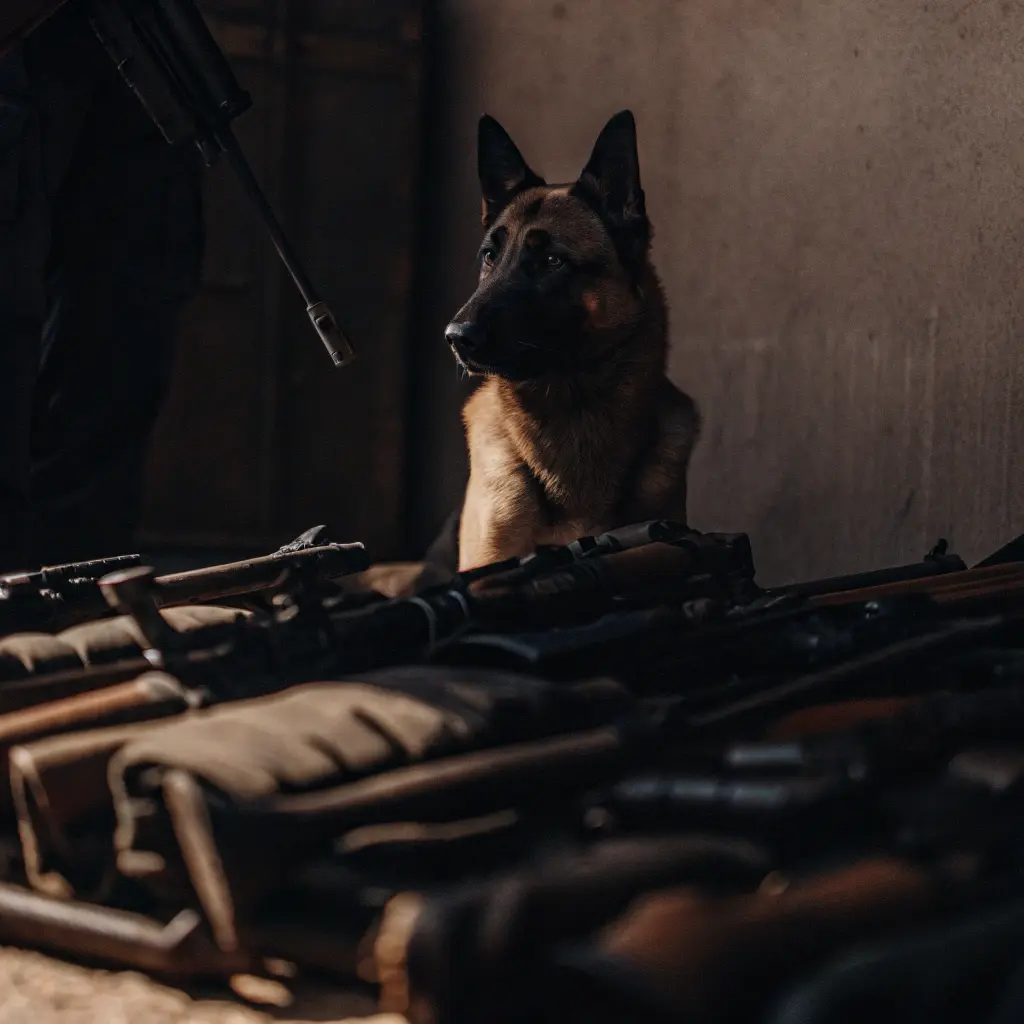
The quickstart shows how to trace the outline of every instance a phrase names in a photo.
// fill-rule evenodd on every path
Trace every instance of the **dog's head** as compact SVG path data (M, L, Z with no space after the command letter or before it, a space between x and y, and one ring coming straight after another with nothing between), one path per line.
M484 238L478 254L479 282L476 291L447 327L446 337L458 360L470 373L496 376L519 382L560 374L576 374L606 362L635 332L647 309L643 286L647 266L650 232L640 180L634 118L628 110L615 115L601 132L588 163L575 184L550 186L530 169L506 131L490 116L481 117L478 132L478 168L483 197Z

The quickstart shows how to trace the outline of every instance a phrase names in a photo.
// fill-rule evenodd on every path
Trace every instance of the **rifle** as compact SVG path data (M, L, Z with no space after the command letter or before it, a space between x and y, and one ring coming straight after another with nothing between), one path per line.
M608 628L606 638L581 645L582 665L591 654L607 672L644 692L677 691L680 677L688 680L683 702L695 713L735 703L737 713L746 699L772 713L783 709L787 691L797 705L831 689L828 699L839 699L846 687L861 695L862 682L892 674L899 664L930 656L944 647L954 652L986 637L1011 636L1024 604L1024 565L1012 564L983 569L956 571L859 590L804 596L792 593L779 604L758 599L706 614L687 631L685 643L679 643L678 628L667 615L652 616L647 632L637 616L631 628L623 615L621 643ZM560 672L576 639L568 635L542 635L520 644L520 650L485 636L467 637L466 647L503 647L506 660L494 657L499 664L514 665L514 658L528 656L539 670ZM719 666L727 658L732 678L724 687ZM639 665L633 652L642 635L645 657Z
M722 694L716 705L703 710L693 708L693 703L680 702L679 712L691 728L702 730L747 727L808 703L844 698L866 686L876 688L879 681L890 681L895 673L908 664L958 654L975 643L994 639L1020 628L1020 615L977 618L957 618L937 626L932 622L903 639L899 639L826 668L771 685L754 688L746 695ZM924 685L931 688L934 680L926 680Z
M818 594L811 597L810 603L817 607L846 603L858 603L909 594L925 594L940 603L1019 595L1024 592L1024 563L1012 562L951 572L943 576L894 581L862 588Z
M599 962L627 965L695 1024L732 1020L753 1012L783 986L837 949L939 919L962 899L965 886L947 867L929 868L899 858L877 857L814 877L791 880L774 879L755 893L716 899L682 889L650 894L595 937L589 948L599 954Z
M845 1019L853 1006L861 1020L889 1020L913 1024L975 1020L975 1007L986 1006L984 1018L989 1024L1008 1024L1021 1020L1019 974L1024 933L1024 903L1016 893L1011 901L1003 900L936 928L920 929L894 940L887 937L873 944L842 952L813 976L800 979L769 1014L759 1017L766 1024L824 1024ZM998 997L1001 989L1009 1006Z
M151 650L148 656L80 672L40 676L20 684L19 699L26 699L36 685L40 694L71 693L114 679L125 680L160 664L209 698L260 693L264 684L279 689L291 683L431 657L450 662L486 663L500 644L507 666L551 673L553 651L572 669L554 675L612 674L650 687L650 679L632 680L637 671L674 680L685 671L690 687L679 699L679 712L703 727L742 711L746 701L771 713L805 701L827 691L831 700L883 668L934 649L955 649L988 631L1003 628L1001 621L949 623L950 616L928 599L913 595L882 605L769 611L701 627L665 602L712 591L724 607L732 601L722 591L745 592L753 574L746 538L700 535L666 523L646 524L480 570L411 599L382 601L354 613L343 600L301 597L283 598L274 616L198 630L185 639L172 632L157 611L138 570L105 581L113 605L134 617ZM571 626L537 635L544 646L544 662L515 654L517 645L530 657L530 636L520 630L536 621ZM738 679L722 687L717 663L726 654ZM230 681L244 672L250 688L238 694ZM648 657L638 664L633 647L642 637ZM603 624L599 615L613 608L627 608ZM792 678L793 669L812 668L812 675ZM605 628L628 618L624 631ZM710 673L710 686L700 690L699 680ZM850 661L852 651L869 651Z
M881 857L786 885L770 874L756 891L712 893L705 887L669 888L693 881L682 866L641 847L634 867L602 863L600 851L558 860L428 899L408 893L392 900L376 936L375 960L382 987L382 1009L403 1014L414 1024L473 1024L484 1021L587 1019L602 1022L648 1019L639 1011L661 1007L655 1021L712 1021L754 1018L739 1013L841 945L930 919L954 902L964 886L952 887L949 870L924 868L902 859ZM564 987L585 964L586 983ZM673 866L680 881L668 881Z
M967 566L959 556L948 553L948 543L941 538L921 562L884 569L781 586L770 589L764 593L772 598L788 595L797 595L808 598L863 590L875 587L884 587L901 582L915 580L928 580L933 576L966 570Z
M895 814L908 822L893 841L908 849L935 845L936 832L941 833L946 849L965 836L976 845L996 840L996 831L977 818L992 814L992 802L1008 794L1024 775L1024 759L1016 748L1024 734L1024 684L1017 682L964 693L938 692L919 698L888 717L870 718L856 726L788 740L734 740L721 746L682 745L671 728L660 736L646 769L636 767L604 791L590 795L582 805L583 822L600 833L712 828L771 841L777 853L808 856L842 834L844 845L855 846L861 837L876 835L881 820ZM907 813L893 810L897 792ZM972 813L960 812L961 803Z
M72 955L94 962L115 964L172 976L220 976L253 968L253 957L243 954L225 955L211 943L200 915L192 910L184 910L165 924L142 915L85 904L53 899L29 892L13 885L0 883L0 942Z
M12 748L44 737L141 721L150 721L183 713L193 707L193 701L177 680L160 673L151 673L135 679L71 697L0 715L0 762L5 763ZM0 786L0 816L9 810L11 794L8 778Z
M306 580L331 580L366 569L370 559L361 543L338 544L326 542L324 526L311 528L270 555L157 577L153 580L152 599L158 607L210 602L280 587L289 572L302 574ZM113 613L101 590L100 580L116 572L140 567L141 559L137 553L79 563L45 567L38 571L0 576L0 635L23 631L56 631L78 623Z
M738 598L743 587L729 595L709 587L700 598L653 602L608 613L589 622L552 629L517 630L482 625L457 637L437 654L447 663L487 665L542 674L549 678L570 679L597 673L610 675L644 696L671 695L694 714L762 693L806 675L885 649L881 664L894 663L901 652L909 659L917 648L895 646L944 629L962 612L957 604L942 605L923 594L878 601L816 608L802 601L794 606L766 607ZM869 675L873 662L865 662L861 675ZM919 641L927 647L939 641ZM813 699L813 683L807 693Z
M751 572L747 539L697 535L685 529L655 522L550 551L511 566L501 562L492 575L498 580L521 574L524 579L516 588L505 584L473 593L474 584L490 578L476 569L469 585L459 582L430 596L379 602L357 612L349 611L345 595L324 597L317 588L307 593L309 577L299 577L291 594L282 598L273 612L198 629L186 635L176 632L160 613L152 592L156 580L144 566L100 579L99 588L112 609L132 617L146 645L141 657L12 680L0 695L0 752L47 734L59 735L178 714L224 701L270 694L302 682L339 677L430 657L450 638L478 621L502 621L509 614L561 612L573 619L582 611L631 593L635 598L652 579L662 595L667 581L656 568L662 558L677 571L689 566L694 575L682 574L678 585L684 589L706 579L700 568L735 569L743 579ZM561 567L558 587L547 591L544 565ZM0 785L0 812L10 805L10 789ZM573 575L577 564L588 572Z
M335 367L347 365L355 353L327 304L319 296L296 255L230 127L232 121L252 107L252 96L240 87L224 55L210 33L193 0L85 0L91 27L126 81L169 144L195 142L207 166L212 166L223 153L264 221L279 256L305 302L307 314ZM13 0L5 0L0 16L0 55L54 14L67 0Z
M11 884L0 883L0 943L70 956L91 964L144 971L170 980L193 979L224 979L239 973L266 974L266 961L272 958L355 978L359 943L364 934L346 922L340 926L336 920L331 928L317 927L284 912L270 915L244 929L244 947L232 952L221 951L212 941L206 924L198 912L186 908L167 921L136 912L65 899L54 899Z
M664 602L647 601L628 611L622 602L602 620L552 631L540 616L535 633L509 624L491 631L481 626L457 638L441 655L448 662L482 664L539 672L557 679L598 672L609 673L646 693L678 689L677 680L687 678L690 704L723 702L716 666L726 657L741 680L731 686L735 698L773 686L781 672L805 671L842 661L854 652L895 643L940 626L953 614L1010 606L1024 598L1024 564L970 570L941 540L920 563L761 590L750 577L716 592L707 587L697 599L686 601L678 591ZM644 659L635 658L636 644L643 644ZM712 683L705 695L700 689L703 681ZM487 586L501 585L499 573Z
M597 783L600 776L661 757L678 757L678 735L649 707L645 713L620 718L617 724L560 737L463 754L440 762L395 768L382 775L345 783L337 789L260 797L255 802L233 799L217 778L195 777L172 767L163 768L162 799L185 858L192 883L219 936L235 935L235 906L249 909L286 865L331 836L374 822L444 820L454 813L482 813L565 796ZM893 762L911 779L934 766L961 744L1019 737L1024 716L1024 691L1001 688L986 694L940 699L919 706L904 719L877 725L887 731L873 743L875 760L868 769L835 736L808 742L802 749L799 772L793 772L793 745L730 747L718 765L720 777L677 774L627 780L612 788L611 812L633 823L691 829L702 825L746 834L753 825L788 855L811 852L807 829L793 830L792 825L861 824L861 814L841 815L844 799L856 798L855 812L883 781L903 777L883 770ZM160 792L161 780L153 767L176 755L155 756L144 746L123 776L128 796L137 801ZM148 834L130 849L150 872L153 838ZM161 741L168 752L177 749L180 737L167 731ZM256 841L261 843L260 864L251 865L247 852ZM127 848L120 859L122 872L133 872ZM218 722L206 719L207 734L216 734ZM215 877L206 866L214 860L222 867ZM548 779L544 792L536 792L536 779ZM204 779L217 796L207 801ZM978 770L977 760L960 771Z
M887 730L805 741L797 755L778 747L734 742L700 764L712 763L723 776L756 783L747 792L719 788L707 815L717 823L767 822L762 805L751 810L750 797L802 796L788 805L804 814L826 809L832 777L845 775L847 788L889 778L889 763L908 773L929 771L958 743L1017 738L1022 714L1012 692L1012 671L1000 652L962 653L980 640L1012 640L1019 620L1011 615L965 618L956 603L945 607L922 594L875 605L750 611L747 604L725 622L696 623L679 643L682 615L664 635L678 649L703 636L703 658L712 650L729 658L720 681L734 664L772 671L753 681L776 687L751 707L735 707L736 698L760 697L720 686L716 697L709 690L674 718L661 716L661 705L651 701L638 719L461 755L430 764L410 764L327 791L287 793L274 807L223 807L223 800L207 799L197 775L169 770L157 790L175 830L191 883L225 957L266 947L255 937L248 914L302 855L348 829L396 820L449 820L453 814L577 799L580 790L619 778L671 750L679 765L679 740L713 736L714 719L701 722L700 715L721 713L719 721L741 735L795 703L832 698L852 688L868 687L921 658L923 670L910 677L911 689L925 691L951 683L976 686L980 665L994 682L1010 678L1011 685L983 695L961 694L944 712L927 697L914 703L917 725L883 723ZM183 679L189 699L205 691L208 700L278 689L293 679L331 678L363 667L449 654L470 629L487 628L493 635L539 622L568 624L568 629L620 606L632 615L711 597L726 610L737 594L745 599L753 573L744 541L649 524L467 573L454 584L402 601L382 601L357 613L342 599L305 586L300 577L279 598L273 613L187 638L170 632L149 592L150 578L139 566L104 579L102 590L117 610L133 612L151 652L135 668L164 664ZM57 744L40 760L17 755L18 810L53 831L43 840L60 839L60 827L81 822L60 779L74 772L74 758ZM83 742L94 792L103 778L112 747ZM166 849L166 840L125 850L121 873L132 876L131 856L152 871L153 851ZM43 877L53 866L50 849L32 864L35 880L60 892L61 878ZM230 886L226 895L206 869L214 839ZM56 793L62 804L45 817L32 807L39 794ZM793 635L773 649L764 646L782 623ZM986 769L977 758L959 760L963 777ZM816 670L791 679L792 667L805 655ZM327 948L312 938L302 956L313 957ZM523 968L530 985L547 966ZM30 795L34 775L54 772ZM676 777L694 779L687 758ZM873 649L851 660L867 637ZM681 820L691 828L693 799ZM251 851L258 843L262 856L252 864Z
M893 568L777 587L761 592L758 606L777 606L798 602L811 607L861 603L912 594L928 595L938 602L993 602L1019 599L1024 593L1024 538L1018 537L970 569L958 556L948 553L946 540L940 540L922 562Z
M272 611L255 613L247 620L202 627L185 635L175 632L159 612L158 582L149 568L140 567L105 576L97 584L110 608L133 619L147 648L141 657L21 679L12 694L23 708L35 689L43 699L80 692L109 682L129 679L157 667L177 677L205 700L257 695L316 678L328 678L430 657L468 628L542 619L573 622L654 592L663 599L672 580L680 593L720 588L736 577L743 581L753 574L747 537L695 533L683 527L657 523L631 527L555 549L511 566L505 562L473 572L468 583L460 578L412 598L379 600L355 611L345 594L325 596L314 580L275 560L274 567L291 573ZM489 577L499 581L508 572L526 574L515 586L475 587ZM666 579L664 564L670 564L673 574ZM649 539L673 536L675 541Z
M33 891L64 899L77 895L93 898L108 892L111 881L113 821L107 775L110 761L123 745L161 724L161 718L150 721L41 737L9 749L10 787L18 823L25 875Z
M855 651L877 647L920 632L941 622L937 608L926 598L910 598L873 605L849 605L819 611L803 603L764 607L756 597L748 603L750 589L745 579L738 585L726 575L721 588L707 587L699 597L679 589L679 597L618 608L590 621L554 630L539 628L525 630L483 625L456 638L438 654L447 662L481 664L538 672L552 678L572 678L597 672L612 675L643 693L680 693L679 680L686 679L686 700L696 706L704 700L721 703L722 663L727 660L734 678L730 686L733 695L761 690L784 673L804 672L846 659ZM636 658L637 645L642 645L644 659Z
M35 571L0 576L0 636L17 631L35 631L52 625L58 628L62 623L73 624L75 617L62 614L64 607L77 605L85 619L104 612L106 607L99 593L98 581L101 577L119 569L136 567L142 563L139 554L130 554L82 562L51 566Z

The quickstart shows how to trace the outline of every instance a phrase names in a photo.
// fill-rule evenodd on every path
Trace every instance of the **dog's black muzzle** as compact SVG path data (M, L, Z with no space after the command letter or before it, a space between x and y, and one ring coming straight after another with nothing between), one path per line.
M477 322L465 321L452 321L445 330L446 339L458 359L467 370L476 373L501 374L505 360L501 358L502 354L500 345L496 345L486 329Z

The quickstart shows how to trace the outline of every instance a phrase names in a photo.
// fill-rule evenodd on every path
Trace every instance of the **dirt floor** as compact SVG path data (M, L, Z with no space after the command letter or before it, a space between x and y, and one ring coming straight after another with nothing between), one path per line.
M241 978L236 987L250 997L248 1003L228 989L185 992L159 984L139 973L97 971L27 951L0 947L0 1024L307 1024L333 1022L373 1024L404 1024L403 1019L392 1015L375 1015L373 1003L368 998L308 983L289 989L275 983Z

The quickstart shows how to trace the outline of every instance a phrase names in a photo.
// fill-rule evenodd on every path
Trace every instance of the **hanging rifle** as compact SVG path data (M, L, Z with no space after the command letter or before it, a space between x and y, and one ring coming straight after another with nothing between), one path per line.
M241 88L193 0L86 0L90 24L128 86L132 89L169 144L194 141L208 167L224 154L264 222L279 256L303 298L308 316L335 367L346 365L354 359L354 351L327 304L320 297L294 251L232 131L230 123L252 106L251 94ZM0 16L0 56L62 7L64 0L12 0L5 0Z

